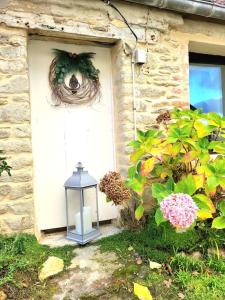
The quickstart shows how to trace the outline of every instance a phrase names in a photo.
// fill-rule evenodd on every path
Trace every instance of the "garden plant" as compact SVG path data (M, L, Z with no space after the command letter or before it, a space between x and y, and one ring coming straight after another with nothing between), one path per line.
M128 292L133 290L138 299L186 299L190 300L225 299L225 260L225 253L224 249L225 241L225 131L225 118L215 113L205 114L198 110L174 110L170 112L166 112L156 117L157 125L146 131L138 131L136 140L129 142L132 149L130 157L131 166L128 170L127 178L123 180L119 173L110 172L103 177L100 188L114 204L127 208L134 199L136 203L135 218L140 223L145 219L145 227L130 228L118 235L104 239L100 243L102 251L114 251L126 265L114 275L118 279L111 289L115 291L127 290L127 299L133 299ZM160 262L161 266L160 270L152 270L150 266Z
M156 210L155 219L158 225L163 222L169 221L177 232L186 230L192 226L200 226L204 223L216 229L225 229L225 155L225 118L215 113L204 114L198 110L194 111L186 110L174 110L171 113L167 112L156 118L160 128L155 129L151 129L145 132L138 130L138 139L129 144L134 148L130 158L133 165L129 168L128 174L127 185L138 195L139 203L135 213L138 220L142 218L144 211L143 200L143 196L146 186L151 186L152 196L157 202L158 209Z
M2 156L4 157L1 156L3 152L4 151L0 150L0 177L4 171L8 173L9 177L11 174L10 172L11 168L8 164L6 160L6 157Z

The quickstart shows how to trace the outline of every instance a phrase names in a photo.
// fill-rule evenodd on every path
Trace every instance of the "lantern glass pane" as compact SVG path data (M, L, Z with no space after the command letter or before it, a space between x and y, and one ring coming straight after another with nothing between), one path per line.
M75 229L75 216L80 210L80 200L79 202L80 196L80 191L78 190L67 190L68 206L68 221L69 231L74 231Z

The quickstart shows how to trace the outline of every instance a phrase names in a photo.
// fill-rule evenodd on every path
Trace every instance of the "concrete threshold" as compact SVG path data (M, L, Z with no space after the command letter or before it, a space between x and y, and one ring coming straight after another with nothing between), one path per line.
M45 234L43 235L39 242L43 245L47 245L51 247L61 247L67 245L78 245L76 242L69 240L66 238L66 232L57 232L59 233L55 233ZM122 231L122 229L118 227L113 223L112 224L102 225L100 225L100 231L101 235L96 239L87 244L92 244L97 240L101 239L101 238L113 235L118 233Z

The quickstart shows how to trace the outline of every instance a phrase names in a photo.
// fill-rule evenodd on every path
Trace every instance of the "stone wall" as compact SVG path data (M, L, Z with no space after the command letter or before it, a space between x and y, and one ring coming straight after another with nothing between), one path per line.
M116 11L99 0L62 0L11 0L9 7L0 11L0 105L0 148L5 151L13 168L12 177L5 175L0 178L0 218L1 232L20 231L29 231L34 229L32 185L32 159L28 76L27 69L27 43L34 35L45 38L69 39L70 41L81 40L112 44L112 49L115 121L115 132L117 168L125 174L129 161L128 157L129 151L127 145L134 135L134 121L132 87L131 56L130 52L135 44L133 36ZM139 41L137 46L146 49L148 56L147 64L135 67L135 85L137 128L145 129L153 124L158 113L173 107L188 107L189 103L188 88L188 49L198 49L204 53L213 50L225 55L225 36L224 25L184 19L181 15L166 11L133 4L122 1L113 1L128 20L138 37Z
M9 164L13 167L13 175L10 177L4 173L0 178L0 223L1 233L13 231L33 231L33 210L32 187L32 166L30 116L29 95L29 88L27 58L27 31L22 29L7 28L1 25L0 30L0 89L0 147L7 155Z

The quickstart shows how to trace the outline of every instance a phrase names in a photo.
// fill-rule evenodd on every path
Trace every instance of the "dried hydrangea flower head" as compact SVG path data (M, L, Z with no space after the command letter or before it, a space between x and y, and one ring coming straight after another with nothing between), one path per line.
M114 202L115 205L119 205L130 200L131 198L131 194L130 190L126 187L124 182L120 174L116 172L109 172L100 180L100 184L99 187L101 192L105 193L108 199Z
M160 204L160 209L165 219L169 221L178 231L186 230L188 228L193 224L197 217L197 214L198 208L194 201L193 200L188 194L180 193L174 193L164 198L162 202Z
M157 124L164 123L166 123L170 121L171 120L171 116L169 111L166 111L166 112L159 114L157 118L156 119Z

